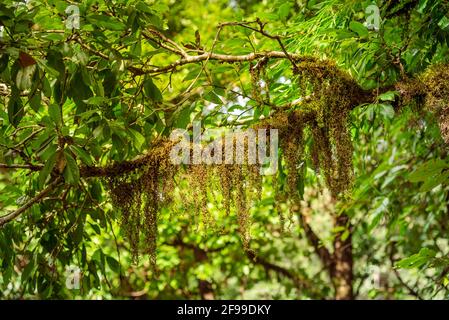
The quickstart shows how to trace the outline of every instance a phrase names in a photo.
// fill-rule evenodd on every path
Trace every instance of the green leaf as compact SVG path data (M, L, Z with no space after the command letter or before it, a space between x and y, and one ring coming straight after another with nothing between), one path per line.
M24 115L24 107L23 107L21 99L18 95L13 93L10 98L8 104L7 108L8 112L8 118L10 123L16 128L19 124Z
M285 20L289 14L290 10L292 6L292 4L288 2L286 2L279 6L277 13L279 17L281 20Z
M40 92L36 92L29 100L29 103L32 109L36 112L38 112L40 108L41 104L42 97Z
M60 76L64 75L65 71L65 67L62 54L58 51L54 50L49 50L47 54L47 65L57 71L59 75Z
M413 255L407 258L403 259L398 262L397 262L396 266L400 268L404 268L408 269L415 268L419 268L427 263L436 256L436 252L430 249L426 248L422 248L419 252L419 253Z
M134 144L136 148L139 152L142 151L142 148L145 143L145 137L139 132L133 129L129 128L129 133L133 140Z
M117 77L116 74L109 69L108 69L104 71L104 80L102 84L104 92L104 96L111 97L115 90L118 83Z
M84 224L82 220L81 222L79 222L75 229L72 233L71 235L71 239L74 243L76 245L80 244L83 238L84 228Z
M97 265L99 266L103 273L105 273L105 256L102 250L101 249L97 249L92 256L92 260L97 261Z
M378 96L379 100L384 101L393 101L395 100L395 96L399 93L396 91L390 91L383 93Z
M26 282L26 281L29 277L34 268L35 264L35 260L33 259L31 259L23 270L22 272L21 279L22 282Z
M449 171L444 171L446 172L429 177L427 179L421 186L419 190L421 192L428 192L430 191L439 185L445 182L446 182L449 177Z
M42 170L39 172L38 185L39 188L42 189L53 168L55 164L56 158L56 153L55 153L50 156L50 157L46 162L45 160L45 164Z
M90 223L89 221L89 224L94 230L96 234L101 235L101 231L100 227L96 224Z
M122 31L126 29L126 25L117 19L113 17L105 15L91 15L87 17L87 20L91 23L96 26L115 31Z
M443 17L438 23L438 25L442 30L449 31L449 18L447 16L443 16Z
M52 119L56 126L60 126L62 124L61 111L59 105L55 104L50 104L48 107L48 112L51 119Z
M219 97L214 91L210 91L203 96L203 97L205 100L216 104L219 105L223 104L222 100Z
M33 77L36 70L36 65L31 65L24 68L19 68L16 78L16 84L18 89L23 91L28 90L32 87L33 81Z
M153 11L149 5L142 1L140 1L136 4L135 8L140 11L146 13L152 14L153 12Z
M108 256L106 258L108 264L112 271L117 272L115 273L120 273L120 265L118 261L115 258Z
M362 23L355 21L351 21L349 25L349 28L353 31L357 33L359 37L363 38L368 36L369 34L368 30Z
M187 106L177 113L177 115L174 127L183 129L187 128L187 127L190 122L191 109L190 106Z
M45 78L44 76L42 83L42 91L45 96L49 98L51 97L52 91L50 83L46 76Z
M83 149L79 147L74 145L70 145L69 147L71 151L87 165L92 165L93 163L91 156L84 150Z
M429 3L429 1L427 0L420 0L417 8L417 12L421 14L423 14L426 9L426 8Z
M112 144L113 148L110 150L116 152L116 153L121 161L126 155L126 150L127 146L120 136L116 133L113 133L111 138L112 140Z
M67 93L67 95L73 99L76 104L78 108L78 112L80 113L85 111L86 105L84 101L88 99L93 96L92 90L90 88L85 82L83 77L83 73L80 68L73 76L70 82L70 87Z
M428 179L433 177L438 174L440 174L443 169L447 169L449 167L447 163L444 161L440 159L432 159L420 165L414 172L409 175L409 181L414 182L426 181Z
M368 232L370 232L378 225L381 220L381 219L387 211L389 203L389 198L385 197L380 204L373 212L373 218L369 226L368 227Z
M82 101L86 103L86 104L99 106L102 105L108 101L108 98L103 97L99 96L94 96Z
M79 169L75 160L69 153L69 152L65 151L64 154L65 154L66 162L66 166L63 173L65 181L70 184L78 184L80 178L80 174Z
M390 104L376 104L377 111L378 111L380 115L386 119L390 119L390 120L394 118L395 112L393 108Z

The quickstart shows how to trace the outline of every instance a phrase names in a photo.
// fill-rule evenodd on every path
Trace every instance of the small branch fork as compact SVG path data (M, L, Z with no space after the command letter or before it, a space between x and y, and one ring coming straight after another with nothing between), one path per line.
M163 48L180 56L180 59L168 65L159 67L150 68L142 71L144 73L155 74L168 72L173 70L177 67L187 64L205 61L214 60L231 63L236 62L248 62L263 58L285 58L289 60L295 69L299 69L295 61L302 57L296 54L288 53L279 35L272 35L265 31L265 24L258 18L254 21L244 22L226 22L218 24L218 30L212 46L209 52L198 50L199 54L194 56L190 55L178 44L174 41L168 38L160 32L153 29L150 29L142 34L147 40L151 40L155 42ZM246 55L231 55L217 54L213 52L215 46L221 31L225 26L239 26L256 32L270 39L277 41L282 51L276 51L256 52ZM252 27L255 23L258 27Z
M280 47L286 58L289 59L295 70L299 70L294 58L296 55L289 53L286 49L282 41L282 37L278 35L272 35L268 33L264 30L266 23L262 22L258 17L255 21L243 22L229 22L220 24L220 26L240 26L245 28L256 32L272 40L276 40ZM258 28L252 27L251 24L257 24Z

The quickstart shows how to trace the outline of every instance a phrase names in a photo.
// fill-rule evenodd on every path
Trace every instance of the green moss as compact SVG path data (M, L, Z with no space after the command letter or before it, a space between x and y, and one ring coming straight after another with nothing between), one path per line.
M449 144L449 65L435 65L428 69L426 73L422 77L422 82L424 83L426 95L425 98L425 108L435 113L440 128L441 134L446 144Z

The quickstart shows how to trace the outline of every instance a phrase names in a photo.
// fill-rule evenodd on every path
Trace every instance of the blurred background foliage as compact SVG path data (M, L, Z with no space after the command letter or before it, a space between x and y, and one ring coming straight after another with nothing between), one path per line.
M145 255L133 264L129 244L120 226L120 212L112 207L104 180L81 178L79 167L132 159L141 154L159 137L168 135L173 128L188 128L192 121L201 120L204 127L250 125L273 112L269 104L258 104L252 93L252 85L247 63L224 64L217 61L186 65L174 72L141 75L138 71L172 63L178 58L144 35L148 27L155 28L187 49L237 55L260 51L281 50L277 42L245 28L227 26L216 39L217 27L221 22L262 20L269 34L280 36L288 51L333 60L352 75L364 89L383 91L372 104L363 104L352 110L350 122L354 153L354 188L345 202L333 204L321 176L306 162L303 201L310 224L330 251L336 230L332 226L332 213L343 206L353 222L354 298L397 299L447 298L449 281L448 204L449 197L447 148L434 115L417 100L400 105L401 93L391 85L418 77L431 65L447 63L449 39L449 3L437 0L377 1L279 1L209 0L151 1L93 0L81 1L39 0L23 2L6 0L0 4L0 79L7 94L0 96L0 162L8 164L43 164L39 171L0 168L0 211L2 216L24 204L48 184L58 163L62 140L66 162L63 172L67 187L45 198L14 221L0 228L0 298L85 299L133 298L138 299L325 299L334 297L330 280L296 220L287 221L285 230L275 209L285 206L275 195L271 178L264 179L261 200L251 205L251 249L258 254L256 260L243 250L234 215L223 216L223 207L211 201L208 209L219 218L210 228L192 222L191 209L176 192L173 207L163 208L158 218L157 249L157 270L153 269ZM281 105L301 98L287 59L269 65L263 77L272 105ZM80 16L80 30L65 29L69 5L77 5ZM81 269L80 289L69 290L66 286L68 266ZM379 25L375 28L367 24L371 6L379 9ZM200 92L192 100L188 92Z

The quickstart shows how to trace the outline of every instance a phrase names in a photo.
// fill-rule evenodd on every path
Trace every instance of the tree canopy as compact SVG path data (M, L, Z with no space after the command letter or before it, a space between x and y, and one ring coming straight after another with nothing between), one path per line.
M2 0L0 12L0 298L50 298L237 299L354 299L359 298L410 299L448 298L449 273L448 240L449 178L449 4L442 0L374 1L362 0L342 1L164 0L87 0L83 1L39 0L20 1ZM215 137L232 130L236 135L259 129L258 146L276 136L280 140L275 151L280 155L272 174L261 174L267 165L254 163L246 156L238 163L173 163L170 155L176 142L171 137L180 128L188 138L215 128ZM187 143L187 154L195 153L194 145ZM249 149L249 137L242 149ZM73 286L74 274L80 282Z

